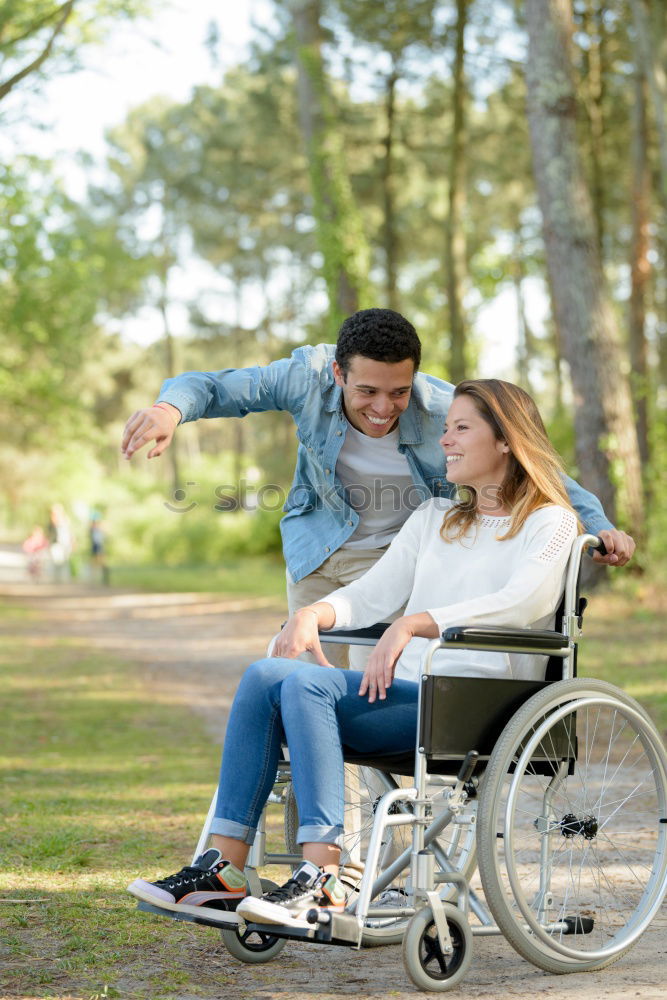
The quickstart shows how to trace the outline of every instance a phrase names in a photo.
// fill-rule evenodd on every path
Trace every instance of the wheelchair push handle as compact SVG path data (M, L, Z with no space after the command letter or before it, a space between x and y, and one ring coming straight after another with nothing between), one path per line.
M596 551L603 556L608 555L606 547L602 539L598 535L597 540L597 546L595 546Z

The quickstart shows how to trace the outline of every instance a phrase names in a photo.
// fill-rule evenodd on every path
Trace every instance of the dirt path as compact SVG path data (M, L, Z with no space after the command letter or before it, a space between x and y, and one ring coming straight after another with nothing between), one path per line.
M103 648L140 664L153 686L174 701L202 715L214 741L220 742L230 701L244 666L265 651L266 642L285 616L284 606L266 599L224 600L214 595L172 594L159 595L96 591L75 587L1 582L0 597L7 602L35 609L39 614L38 623L25 621L25 631L72 637L91 647ZM399 947L363 951L288 944L277 963L256 967L238 965L223 949L207 955L206 961L234 974L237 984L224 987L224 1000L324 1000L353 995L362 1000L389 997L405 1000L417 994L405 976ZM502 938L476 938L474 964L462 988L450 995L481 998L546 996L560 1000L576 995L581 1000L627 1000L631 997L667 998L667 920L662 915L627 957L603 973L558 977L542 973L518 957ZM131 995L132 983L122 983ZM191 1000L185 993L179 1000Z
M225 728L228 708L244 666L265 653L267 638L276 632L286 617L286 610L280 603L269 598L223 599L214 594L158 594L132 593L70 585L0 584L0 598L37 611L38 620L24 626L30 631L67 636L140 664L152 686L202 715L216 742L220 742Z

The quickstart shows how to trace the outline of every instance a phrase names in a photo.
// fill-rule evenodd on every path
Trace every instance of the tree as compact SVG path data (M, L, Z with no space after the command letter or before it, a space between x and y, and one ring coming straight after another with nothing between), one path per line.
M69 67L75 65L78 50L88 42L98 40L113 22L123 17L133 17L150 9L147 0L66 0L62 3L55 0L0 0L0 67L3 77L0 81L0 101L30 77L34 77L42 71L46 62L61 54Z
M103 355L107 341L101 314L122 314L136 305L142 276L140 265L122 248L113 220L97 218L63 194L48 164L25 158L0 175L0 193L9 211L0 224L0 415L5 429L4 442L19 450L45 447L45 426L60 443L91 432L84 415L96 400L95 384L86 377L88 361Z
M633 171L631 196L632 212L632 239L630 260L631 288L629 307L629 342L632 371L632 386L636 417L639 448L643 467L647 468L650 457L648 408L649 378L648 346L646 332L647 294L651 272L649 253L650 207L650 175L648 159L648 145L646 105L647 101L647 86L641 60L637 60L635 75L635 101L632 138L633 158Z
M570 50L572 21L569 0L527 0L525 7L528 34L527 77L529 122L535 175L543 221L543 229L554 314L570 369L574 392L577 458L582 482L600 498L611 518L615 514L617 489L622 500L622 509L634 533L641 534L643 514L640 464L629 384L620 347L615 318L606 292L590 195L584 180L576 137L577 100L573 83ZM616 483L613 468L617 461L622 466Z
M377 234L377 252L384 269L385 302L389 308L400 309L400 299L398 278L403 246L401 209L403 185L410 168L406 163L402 129L405 101L401 100L400 85L405 81L414 84L422 74L430 53L441 43L433 21L438 0L387 0L382 4L360 4L355 0L333 0L327 7L330 18L335 17L334 26L336 50L340 54L343 45L349 76L371 74L377 97L365 105L365 129L361 139L374 150L373 157L376 169L367 177L377 193L373 203L381 209L382 219ZM373 233L369 224L365 231Z
M45 38L41 45L41 51L26 60L20 68L9 74L0 84L0 100L5 97L28 76L39 71L51 53L57 38L62 32L74 9L74 0L68 0L61 4L31 4L32 10L25 9L26 5L4 2L0 11L2 18L2 27L0 31L0 49L3 55L3 63L8 57L18 59L20 51L29 42L35 42L44 34Z
M115 206L128 246L139 256L151 255L154 268L145 290L146 300L161 313L163 338L155 353L165 364L163 375L172 375L184 367L238 367L283 355L286 337L274 342L273 327L290 336L297 313L300 330L308 312L291 299L302 296L299 283L312 290L315 249L308 199L308 176L305 157L293 155L299 144L293 69L286 67L280 52L256 53L250 65L230 70L219 87L200 87L182 104L154 101L135 109L124 124L111 134L114 181L100 197ZM219 278L191 303L190 322L195 337L174 336L168 321L168 296L172 270L195 256L208 263ZM196 448L233 453L234 480L239 483L245 463L257 464L255 422L233 421L195 424L188 431ZM183 462L171 470L176 485ZM271 427L282 430L279 419Z
M448 211L445 229L445 262L450 340L450 377L455 384L466 376L466 343L465 320L463 308L463 283L467 268L465 223L466 189L465 162L466 124L465 36L470 0L456 0L455 55L453 77L453 124L450 142L448 176Z
M298 93L300 120L310 171L312 194L325 279L329 295L331 335L335 334L345 316L370 303L367 290L370 253L347 173L342 139L328 86L322 50L323 36L320 20L320 0L289 0L295 36L298 73Z
M666 36L664 4L659 0L654 0L650 7L645 0L631 0L631 4L638 47L644 69L651 98L658 141L660 165L661 191L663 210L667 213L667 74L659 55L659 47L664 44ZM653 24L650 15L652 10L654 14Z

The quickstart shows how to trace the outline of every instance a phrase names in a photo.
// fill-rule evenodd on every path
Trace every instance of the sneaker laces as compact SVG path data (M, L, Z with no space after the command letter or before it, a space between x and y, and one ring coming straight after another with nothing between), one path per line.
M163 886L170 888L186 883L195 881L203 876L210 874L210 872L203 870L199 867L195 866L186 866L177 873L168 877L168 878L156 881L154 884L158 886Z
M269 892L262 897L269 902L281 903L286 902L299 896L311 891L314 887L294 878L290 878L283 886Z

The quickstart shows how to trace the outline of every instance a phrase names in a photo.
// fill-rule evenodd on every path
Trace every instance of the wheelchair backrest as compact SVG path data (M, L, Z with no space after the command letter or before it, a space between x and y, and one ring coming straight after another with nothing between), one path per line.
M455 677L429 674L422 678L419 727L420 743L427 757L429 772L454 773L457 765L470 750L477 750L481 762L488 760L501 733L512 717L525 701L538 691L563 677L563 656L552 656L548 659L544 680L522 680L475 677ZM568 564L564 593L558 607L553 635L565 635L574 652L570 659L572 677L576 672L576 642L586 604L579 591L581 560L585 548L594 541L594 535L575 538ZM564 726L559 745L553 745L553 756L569 757L573 745L571 735ZM465 626L459 626L460 633L465 633ZM521 630L529 637L531 630ZM534 761L535 766L539 771L539 761Z

